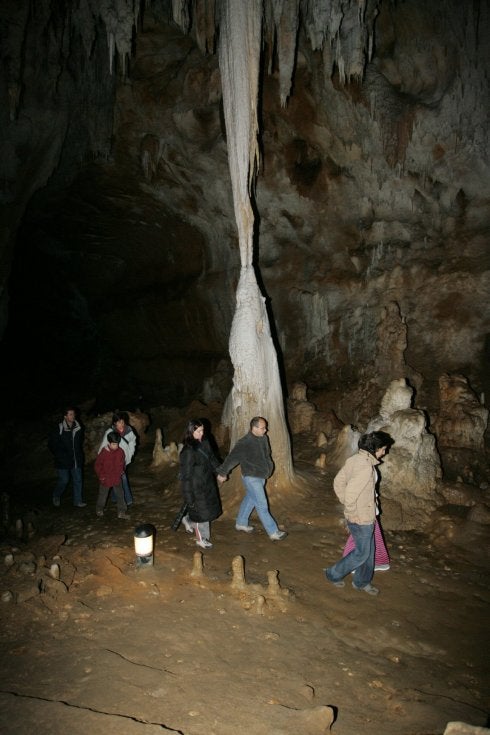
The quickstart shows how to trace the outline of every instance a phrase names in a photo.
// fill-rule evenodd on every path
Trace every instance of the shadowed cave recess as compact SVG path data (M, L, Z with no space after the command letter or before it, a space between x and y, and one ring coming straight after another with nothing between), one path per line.
M224 403L234 379L228 348L240 263L231 187L217 50L221 4L182 4L173 17L171 2L115 2L110 8L91 1L36 4L6 0L0 11L2 39L1 93L2 154L1 308L3 411L8 421L54 414L71 401L93 414L121 407L151 411L155 406L185 406L194 400ZM483 408L488 391L489 257L489 11L487 3L373 1L325 10L321 3L300 2L294 18L264 2L259 97L259 168L254 192L256 272L267 305L286 401L296 383L303 383L315 407L332 412L340 422L365 428L392 381L404 379L413 391L412 406L425 412L429 428L437 422L448 383L463 381L465 396ZM453 446L466 452L469 465L484 466L486 424L479 427L480 441Z

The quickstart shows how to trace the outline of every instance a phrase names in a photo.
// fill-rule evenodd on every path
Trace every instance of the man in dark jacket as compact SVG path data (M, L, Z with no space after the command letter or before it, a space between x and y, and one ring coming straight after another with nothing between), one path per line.
M255 529L247 524L254 507L265 530L271 540L283 540L287 535L286 531L280 531L275 520L270 514L265 489L266 479L272 475L274 467L271 457L270 445L267 435L267 421L262 417L258 416L251 419L249 432L237 442L224 461L217 469L218 481L224 481L229 473L236 465L240 464L245 494L236 519L236 530L250 533Z
M53 506L60 507L61 497L71 478L73 485L73 503L75 507L82 508L86 506L82 498L82 470L84 462L83 451L83 429L75 417L75 409L68 406L64 412L63 419L51 433L48 439L48 446L54 457L58 477L58 481L53 493Z

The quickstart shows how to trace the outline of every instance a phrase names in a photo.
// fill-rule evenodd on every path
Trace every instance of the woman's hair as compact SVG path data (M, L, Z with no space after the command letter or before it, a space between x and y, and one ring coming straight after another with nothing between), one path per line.
M193 445L196 441L193 435L194 431L199 428L203 426L202 420L197 419L190 419L187 424L183 439L183 444L188 446Z
M394 444L394 440L388 433L381 431L377 431L369 433L363 434L358 441L358 448L367 451L375 456L377 450L383 447L389 448Z
M107 438L107 442L110 443L115 443L119 444L120 442L120 437L118 433L112 431L108 433Z
M127 425L129 421L129 417L127 412L121 411L115 411L112 418L112 424L114 425L118 422L116 421L123 420Z

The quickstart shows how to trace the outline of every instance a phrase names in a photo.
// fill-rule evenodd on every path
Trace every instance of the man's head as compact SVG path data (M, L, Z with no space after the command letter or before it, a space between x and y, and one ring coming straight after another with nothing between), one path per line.
M70 406L69 406L64 409L63 416L64 419L69 426L71 426L75 420L76 416L76 411L74 407Z
M251 419L250 424L250 429L251 433L255 436L264 436L267 431L267 422L264 418L260 416L256 416Z

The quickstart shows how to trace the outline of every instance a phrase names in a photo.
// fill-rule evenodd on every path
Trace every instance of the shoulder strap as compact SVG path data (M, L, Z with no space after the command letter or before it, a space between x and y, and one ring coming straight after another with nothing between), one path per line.
M204 451L201 447L198 447L197 450L199 452L209 461L210 461L209 455L205 452Z

